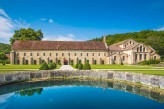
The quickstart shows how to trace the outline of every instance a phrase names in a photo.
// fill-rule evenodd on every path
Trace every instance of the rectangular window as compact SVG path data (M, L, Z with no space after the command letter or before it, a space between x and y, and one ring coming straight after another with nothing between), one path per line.
M26 56L26 53L24 53L24 56Z
M62 53L62 56L64 56L64 53Z
M43 53L43 56L45 56L45 53Z
M51 52L49 55L51 56Z
M94 52L93 55L94 57Z
M30 56L32 56L32 53L30 53Z
M88 52L87 55L88 57Z
M106 56L106 53L104 53L104 56Z
M125 56L123 56L123 62L125 60Z
M58 53L56 53L56 56L58 56Z
M76 57L76 52L75 55Z
M70 53L68 53L68 56L70 56Z
M139 55L135 54L135 58L137 61L137 56Z
M99 55L100 57L100 52Z
M82 57L82 52L81 55Z
M140 54L140 61L142 58L142 54Z
M37 56L39 56L39 53L37 53Z
M144 53L145 51L145 46L143 49Z
M144 57L145 61L147 58L147 54L145 54Z
M116 56L114 56L114 60L116 61Z

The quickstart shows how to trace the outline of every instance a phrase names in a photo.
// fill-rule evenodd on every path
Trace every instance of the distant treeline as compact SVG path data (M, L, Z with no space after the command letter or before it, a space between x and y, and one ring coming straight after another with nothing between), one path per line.
M143 30L145 31L136 32L124 33L120 34L108 35L106 37L106 41L108 45L109 45L125 40L130 39L130 38L135 40L136 41L141 42L145 44L150 46L155 49L157 53L161 56L162 60L164 57L164 31L160 31L148 30ZM103 41L103 35L101 38L96 38L92 40L99 41Z
M11 49L11 46L8 44L6 44L0 43L0 54L2 52L6 54L9 53L10 53Z

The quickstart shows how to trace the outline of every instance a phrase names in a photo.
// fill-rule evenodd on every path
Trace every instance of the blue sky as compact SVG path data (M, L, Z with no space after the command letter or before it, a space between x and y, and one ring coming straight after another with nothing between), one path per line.
M36 29L41 29L44 34L44 40L86 40L90 39L104 35L117 33L121 33L132 32L149 29L164 30L164 0L0 0L0 42L9 43L9 39L12 35L15 30L21 28L26 28L30 27Z

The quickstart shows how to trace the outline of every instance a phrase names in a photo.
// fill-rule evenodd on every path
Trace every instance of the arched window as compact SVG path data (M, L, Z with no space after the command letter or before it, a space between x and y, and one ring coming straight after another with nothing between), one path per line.
M139 47L137 47L137 52L139 52Z
M114 56L114 60L116 61L116 56Z
M125 60L125 56L123 56L123 62Z
M140 46L140 52L142 52L142 46Z
M156 59L156 56L154 56L154 59Z

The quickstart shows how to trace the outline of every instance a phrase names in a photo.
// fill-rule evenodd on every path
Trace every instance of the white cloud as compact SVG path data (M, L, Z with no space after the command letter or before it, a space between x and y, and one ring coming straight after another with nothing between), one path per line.
M8 94L0 95L0 104L6 103L8 100L9 98L10 100L10 96L11 97L15 94L12 93Z
M49 23L53 23L53 20L51 19L49 19Z
M48 40L59 41L77 41L75 38L75 35L71 34L67 34L65 35L51 35L46 38L42 39L44 40ZM81 40L77 40L79 41Z
M153 30L160 31L164 31L164 26L161 27L157 29L155 29Z
M14 30L22 28L28 28L30 25L28 23L27 24L25 20L23 20L20 18L17 20L15 20L11 19L3 9L0 9L0 38L5 38L6 40L6 37L9 41L10 36L11 38L14 33Z
M39 19L42 21L45 21L49 23L53 23L54 22L53 19L43 18Z

